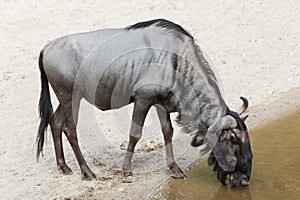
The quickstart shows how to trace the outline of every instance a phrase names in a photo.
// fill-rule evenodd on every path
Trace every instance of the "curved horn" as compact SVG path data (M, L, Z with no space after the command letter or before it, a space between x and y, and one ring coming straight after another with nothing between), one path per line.
M232 116L228 115L227 115L223 117L222 120L222 129L233 129L237 126L237 122Z
M238 108L236 112L239 114L237 115L240 115L245 112L245 111L248 107L249 103L247 99L245 97L241 97L239 98L243 101L243 105L239 108Z

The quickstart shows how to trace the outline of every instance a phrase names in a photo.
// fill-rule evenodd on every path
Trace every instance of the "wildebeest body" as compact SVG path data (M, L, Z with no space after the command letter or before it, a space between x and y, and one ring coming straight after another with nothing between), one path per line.
M196 56L196 52L193 52L194 48L194 43L190 37L180 34L175 31L167 31L163 29L155 27L148 30L139 30L133 31L121 29L117 29L101 30L88 33L66 36L53 41L44 48L44 67L49 80L53 79L57 80L56 85L63 80L63 84L73 85L75 81L82 86L76 89L81 90L83 97L90 102L97 105L101 109L106 110L112 108L118 108L128 104L129 98L138 95L143 95L143 98L148 98L160 100L165 100L166 96L170 98L170 91L177 91L176 98L171 99L172 105L172 111L178 111L179 99L184 96L183 92L197 82L198 85L204 85L204 87L210 87L205 72L201 73L201 63L197 63ZM113 92L125 96L119 98L123 102L112 102L112 98ZM205 94L205 90L211 90L211 88L201 88L202 91L196 92ZM204 98L198 97L202 99L202 104L205 105ZM187 77L192 77L193 80L188 81ZM195 99L191 99L192 102L195 103ZM193 55L195 58L191 59ZM52 72L47 73L48 70Z
M155 20L136 24L124 29L106 29L92 32L69 35L52 41L46 45L41 53L40 66L42 77L42 89L40 105L40 111L42 120L39 130L38 139L39 143L38 156L43 146L43 134L49 122L53 135L58 167L67 174L70 170L65 163L62 149L61 132L65 132L73 149L80 166L84 178L90 179L95 176L87 166L79 149L77 138L76 128L80 99L85 99L102 110L116 109L134 102L134 108L129 143L123 166L125 181L132 182L131 161L134 148L141 135L143 124L148 111L151 106L156 106L165 140L167 156L167 163L175 177L184 177L181 170L174 161L172 146L173 129L171 123L169 113L177 111L180 115L180 122L186 132L198 131L200 136L205 136L210 148L215 145L221 132L224 127L234 129L229 125L236 124L234 117L228 115L229 110L221 96L216 78L200 48L195 42L192 36L179 26L166 20ZM47 81L49 81L60 103L55 113L51 115L52 107L47 95ZM223 158L226 170L234 171L236 160L233 154L230 158Z

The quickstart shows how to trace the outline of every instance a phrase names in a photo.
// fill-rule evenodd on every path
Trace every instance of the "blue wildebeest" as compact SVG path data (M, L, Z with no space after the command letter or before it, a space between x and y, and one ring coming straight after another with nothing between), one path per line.
M134 102L132 121L129 136L129 142L123 165L124 182L131 182L135 181L131 168L131 162L135 146L141 137L145 118L151 106L155 106L160 120L165 143L167 162L174 178L186 178L174 159L172 143L173 129L170 117L171 112L179 112L177 120L186 133L195 133L191 146L202 146L202 154L206 153L212 148L208 161L213 166L218 178L225 185L227 175L231 176L231 185L237 187L249 184L252 162L252 154L247 129L243 119L239 117L239 112L231 111L225 103L221 95L215 75L200 48L189 33L180 26L172 22L162 19L150 21L142 22L120 29L106 29L85 33L69 35L54 40L46 45L40 53L39 62L42 89L39 104L39 109L41 120L37 137L37 159L43 149L44 133L49 123L52 132L58 168L65 174L70 174L71 170L65 162L62 143L62 132L64 132L70 143L80 167L83 178L87 180L93 179L95 175L89 168L85 161L78 145L76 127L80 102L82 98L102 110L116 109ZM59 101L58 109L53 113L49 90L48 82L50 83ZM241 109L240 114L247 108L248 104L246 98L241 98L244 103Z

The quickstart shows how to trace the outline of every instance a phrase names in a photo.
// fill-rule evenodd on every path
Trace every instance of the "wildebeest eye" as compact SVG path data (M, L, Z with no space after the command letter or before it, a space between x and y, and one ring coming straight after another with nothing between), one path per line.
M229 137L230 141L234 143L236 143L237 142L236 137L234 133L231 133Z
M219 137L219 141L223 141L227 139L227 130L223 130Z
M223 130L223 131L220 136L219 139L219 141L230 141L234 143L238 142L237 141L237 139L235 133L231 132L233 131L227 130Z

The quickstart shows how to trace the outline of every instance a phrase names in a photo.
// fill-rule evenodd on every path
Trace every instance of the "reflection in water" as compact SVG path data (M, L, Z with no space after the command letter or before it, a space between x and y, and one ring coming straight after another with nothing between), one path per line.
M205 158L200 161L186 173L188 178L185 180L178 180L170 179L167 185L157 193L148 199L186 200L190 199L221 200L249 200L253 199L258 200L270 199L274 200L293 199L299 199L300 195L300 110L299 110L283 118L271 121L262 126L250 131L250 135L252 146L253 156L253 167L250 186L238 189L225 186L221 186L211 168L207 166Z
M216 200L224 199L237 200L252 200L251 192L249 188L250 187L246 187L238 189L232 189L227 187L221 186L220 186L217 191L213 198L211 199Z

